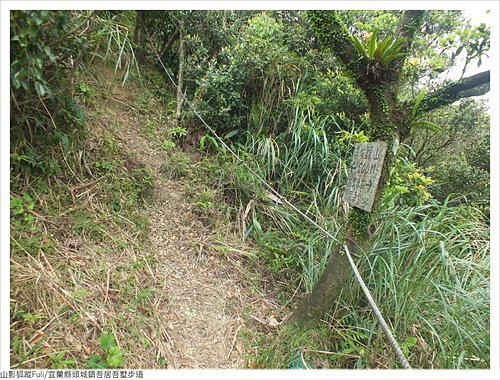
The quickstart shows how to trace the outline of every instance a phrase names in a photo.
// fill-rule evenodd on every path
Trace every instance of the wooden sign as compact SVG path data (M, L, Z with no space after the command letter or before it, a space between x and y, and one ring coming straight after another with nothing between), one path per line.
M369 212L371 212L380 178L387 148L387 142L369 142L365 143L358 143L355 146L345 191L343 196L343 200L354 206Z

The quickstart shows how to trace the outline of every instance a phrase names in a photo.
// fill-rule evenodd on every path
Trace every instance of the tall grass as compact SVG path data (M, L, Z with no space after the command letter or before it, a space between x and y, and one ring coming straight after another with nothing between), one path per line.
M398 338L408 350L410 363L419 368L489 368L489 231L487 225L480 221L480 215L470 216L476 210L453 207L435 202L417 207L385 210L381 216L380 231L369 252L359 260L358 265L364 269L363 276L382 312L390 322ZM344 294L340 302L346 313L339 319L331 321L335 337L346 339L344 329L348 326L364 326L372 335L356 345L358 352L365 351L365 360L375 363L383 361L382 355L387 346L382 337L381 331L370 325L370 312L368 308L351 306L363 304L362 295L354 282L348 289L357 289ZM345 341L337 340L334 347L340 351L345 350Z
M311 217L334 233L340 231L347 210L343 206L341 190L347 175L347 162L346 157L350 151L349 147L327 137L326 130L333 125L338 128L333 117L315 119L311 113L301 111L297 108L287 131L275 137L268 135L255 135L248 133L246 142L243 147L245 156L252 158L251 162L260 176L268 181L282 194L305 210ZM292 237L294 243L280 256L283 260L283 267L293 267L299 270L301 279L306 291L310 291L325 266L329 252L334 243L313 228L298 215L278 202L262 200L253 204L258 210L258 218L265 220L274 232L278 231L282 234L272 235L276 239L288 239Z
M122 74L122 87L130 76L134 69L140 81L141 79L140 72L137 60L135 55L135 51L131 37L130 28L129 24L133 21L126 19L133 17L132 13L125 12L118 15L114 15L111 17L104 17L98 14L95 18L95 27L92 36L92 41L95 46L94 55L100 58L104 61L113 61L115 64L114 69L116 74L119 70Z
M417 368L489 368L489 231L483 215L471 206L453 207L447 202L432 201L413 207L390 204L382 205L375 239L369 251L359 259L358 263L379 307L389 323L413 366ZM240 149L260 175L291 201L341 240L347 209L341 198L347 175L348 160L353 147L329 136L325 132L335 121L331 119L316 119L311 114L296 112L288 130L275 137L267 135L249 136L246 143ZM291 277L299 278L304 291L309 292L322 272L330 251L337 242L327 238L290 209L273 199L257 199L253 204L253 219L259 220L259 230L255 238L275 270L289 269L293 271ZM332 367L391 367L395 365L390 349L374 318L354 278L336 305L335 319L328 320L331 333L328 359Z

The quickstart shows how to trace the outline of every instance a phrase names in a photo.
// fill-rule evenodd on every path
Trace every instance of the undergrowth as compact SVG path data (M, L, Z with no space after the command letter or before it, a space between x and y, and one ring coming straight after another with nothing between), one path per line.
M415 167L402 165L407 172L396 172L386 192L385 202L375 224L375 238L369 251L357 260L364 278L411 364L418 368L487 368L489 364L489 232L484 215L472 205L453 206L454 202L440 202L420 196L423 187L410 181L402 183L402 178L414 178ZM225 152L223 147L217 146L219 153L214 156L220 170L212 172L211 186L217 189L218 199L235 206L233 218L237 223L243 237L257 245L259 252L257 257L275 276L275 281L288 284L278 290L284 306L289 306L297 292L297 287L307 292L312 289L328 258L328 253L337 242L326 238L267 191L243 165ZM233 146L252 169L329 231L340 237L346 212L339 190L346 180L346 165L352 146L322 137L323 123L316 124L306 115L295 118L295 124L288 133L275 138L250 136L246 143ZM357 284L353 281L346 288L334 309L333 316L311 330L284 330L248 344L259 347L259 353L249 355L259 368L398 368L389 346ZM401 199L394 192L403 184L407 190Z
M11 363L14 368L83 368L106 362L109 367L141 367L149 355L139 355L152 349L150 338L155 331L145 331L144 326L154 328L157 315L154 308L144 306L144 300L154 299L156 283L153 274L155 261L148 238L149 221L143 209L155 186L153 173L137 161L134 156L121 149L113 131L119 120L104 119L110 87L133 77L139 79L126 28L130 15L125 12L118 16L105 12L16 12L11 13L12 31L21 37L30 24L30 40L13 40L13 55L30 62L30 54L38 54L38 72L23 76L15 71L24 67L26 61L19 61L12 69L18 80L11 94L11 296ZM98 346L98 336L111 333L120 348ZM85 30L81 33L67 34L69 19ZM16 53L17 41L22 49L27 43L32 45L26 57ZM74 70L67 71L65 67L73 56ZM59 35L61 39L61 45L51 45Z
M84 128L86 139L71 139L78 147L72 146L67 155L61 156L56 147L51 148L56 162L64 162L66 166L56 173L46 177L43 172L31 172L30 178L21 183L14 177L12 181L11 204L11 253L12 257L11 330L12 354L11 359L14 367L46 367L58 368L85 367L93 347L93 343L83 344L81 340L92 340L92 336L106 328L118 334L129 325L124 313L130 313L137 303L136 298L119 289L126 283L147 287L143 280L136 280L151 269L145 263L151 256L148 238L148 220L141 209L154 188L153 176L150 170L140 165L129 155L119 151L115 138L96 124L92 115L95 111L83 106L89 116ZM124 269L118 271L112 270L116 262L126 263L134 256L138 265L124 265ZM149 318L146 313L140 318Z

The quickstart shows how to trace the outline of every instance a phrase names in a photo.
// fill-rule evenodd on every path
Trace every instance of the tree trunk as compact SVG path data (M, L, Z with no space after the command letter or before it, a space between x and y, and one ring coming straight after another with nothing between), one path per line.
M178 69L177 92L177 100L175 117L176 123L180 123L183 101L183 89L184 85L183 80L183 73L186 50L185 45L184 19L181 18L179 24L180 41L179 48L179 64Z
M385 68L385 72L374 75L367 69L371 62L361 55L356 56L356 49L353 45L346 27L342 23L335 12L312 11L311 20L324 40L330 44L343 47L343 49L336 49L335 53L349 71L365 94L369 104L371 128L368 132L371 141L386 141L388 146L372 209L376 210L380 201L382 192L389 178L389 173L394 157L395 147L398 143L398 128L393 122L398 119L397 114L398 110L396 102L397 88L402 62L396 61L393 66ZM330 256L326 268L310 294L305 297L287 321L294 324L309 325L315 322L330 310L352 273L349 262L342 250L342 243ZM343 244L346 244L351 252L368 249L371 243L370 227L372 222L372 213L354 207L349 211L348 221ZM404 52L409 51L416 26L421 21L422 11L406 11L401 19L402 23L411 25L398 26L395 38L405 38Z
M330 256L326 267L312 291L299 304L290 317L286 322L302 325L310 325L316 322L326 314L333 306L353 272L347 257L341 247L345 243L351 253L362 253L370 248L372 237L370 232L372 225L372 213L371 213L352 206L348 215L348 223L344 235L344 239L334 250ZM371 134L371 140L385 141L389 144L384 160L381 174L375 195L375 199L372 209L376 210L379 204L383 190L389 179L389 173L394 157L393 144L398 144L394 133L396 129L389 121L391 114L382 111L386 105L386 100L377 96L369 97L371 122L375 127Z
M145 11L137 11L135 28L134 31L133 41L135 45L135 55L138 63L143 63L145 58L145 34L144 15Z
M160 53L160 57L162 60L166 57L165 56L172 46L175 41L179 38L180 34L179 30L177 29L176 29L169 38L163 47Z
M352 275L352 270L347 257L344 252L341 244L338 244L332 251L327 264L323 272L318 281L312 290L298 305L287 321L288 324L297 324L305 326L313 324L322 318L332 307L334 302L339 296L344 284ZM351 252L355 252L355 244L351 241L347 241L348 248Z

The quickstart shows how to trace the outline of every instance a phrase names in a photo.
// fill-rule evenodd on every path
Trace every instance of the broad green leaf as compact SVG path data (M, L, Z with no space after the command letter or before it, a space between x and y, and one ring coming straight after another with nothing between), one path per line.
M401 52L405 39L403 38L394 41L391 37L387 38L387 45L380 53L380 60L386 65L398 58L405 56Z
M245 232L244 237L245 240L255 229L253 224L249 226Z
M92 369L105 369L109 366L106 362L102 360L101 356L98 354L93 354L86 363L87 367L91 368Z
M421 120L412 124L412 127L417 128L427 129L434 132L438 132L442 130L442 127L436 124L426 120Z
M44 50L47 55L52 63L54 63L56 62L56 58L51 49L49 46L45 45L44 48Z
M17 197L12 197L10 200L10 209L13 211L14 215L21 214L24 212L23 203L23 201L21 197L15 196Z
M371 35L368 44L368 48L367 50L369 59L373 59L374 58L374 54L377 48L377 35L378 31L374 31Z
M114 335L112 334L102 333L98 340L100 344L98 348L104 350L108 350L112 347L116 347L116 341Z
M376 50L374 53L374 58L377 59L381 59L381 58L389 45L391 43L392 39L391 37L387 37L387 38L380 42L379 42Z
M35 82L35 87L37 94L41 97L43 97L44 96L46 92L46 88L45 87L42 83L38 82Z
M108 356L107 354L106 361L108 362L109 366L113 368L117 368L123 366L124 360L123 354L119 347L114 346L116 347L111 347L108 351Z
M452 59L453 59L460 55L460 54L464 48L464 45L461 45L452 55Z
M415 337L410 337L406 339L405 340L403 343L406 347L411 347L415 345L417 341L417 338Z
M236 135L239 131L238 130L234 130L228 133L223 137L226 139L228 139Z
M359 53L363 55L366 58L368 58L368 56L365 48L359 39L354 35L350 35L350 37Z
M420 90L415 99L415 102L412 108L411 113L411 119L414 119L417 113L419 107L427 92L427 88L425 87Z
M204 149L205 147L205 141L207 137L207 135L203 135L200 139L199 144L201 149Z
M262 233L262 228L260 224L256 218L255 216L253 219L253 225L255 229L258 233Z

